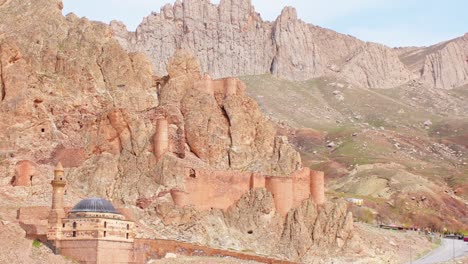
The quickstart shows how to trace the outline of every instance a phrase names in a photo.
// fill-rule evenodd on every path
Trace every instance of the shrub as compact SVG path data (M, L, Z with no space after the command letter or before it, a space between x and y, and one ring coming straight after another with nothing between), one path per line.
M42 243L36 240L35 239L32 243L33 247L37 248L41 247Z

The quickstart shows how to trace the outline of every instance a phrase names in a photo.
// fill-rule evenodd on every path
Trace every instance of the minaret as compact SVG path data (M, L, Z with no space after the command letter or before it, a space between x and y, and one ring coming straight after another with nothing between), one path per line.
M66 181L64 179L64 170L62 165L59 161L54 171L54 178L51 183L53 189L52 200L52 205L48 221L48 232L47 236L48 240L53 241L56 249L59 249L59 241L61 237L62 220L65 216L63 205L63 200L64 190L66 185Z

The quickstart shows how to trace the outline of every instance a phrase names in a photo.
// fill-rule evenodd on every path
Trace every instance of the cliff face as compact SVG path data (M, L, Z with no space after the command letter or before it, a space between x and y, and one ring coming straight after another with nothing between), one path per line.
M427 87L449 89L459 87L468 84L468 33L463 36L431 46L422 48L413 48L402 52L400 56L401 61L417 75L423 85Z
M269 71L275 51L271 41L272 28L269 23L264 23L247 0L235 0L221 1L219 6L213 5L207 0L190 0L185 2L178 1L173 5L164 6L159 14L153 13L145 18L135 34L128 33L122 24L116 23L111 24L120 43L129 50L136 51L144 51L151 59L158 75L165 75L167 63L176 49L180 48L192 51L200 61L203 70L211 74L215 78L248 74L262 74Z
M128 33L123 24L116 22L111 23L116 38L127 50L144 52L150 57L157 74L166 75L165 69L169 58L178 47L191 50L201 62L202 70L217 78L231 76L253 75L271 73L291 80L304 80L329 74L338 74L355 83L367 87L385 88L404 83L410 79L410 73L399 60L397 54L387 47L365 43L355 38L307 24L297 18L295 9L287 7L274 22L263 21L251 4L251 0L226 0L217 5L212 4L207 0L184 0L162 7L160 13L153 13L145 18L135 33Z
M422 69L422 80L428 85L432 87L449 89L461 86L468 83L468 34L467 34L446 44L445 47L427 56L424 62L424 65Z
M150 57L157 75L165 75L168 61L176 49L183 48L192 51L200 61L202 70L217 78L232 76L255 75L269 73L291 80L304 80L327 75L334 75L360 86L370 88L388 88L402 85L411 80L420 79L428 87L449 89L467 84L467 37L461 37L448 43L442 43L426 48L406 48L397 50L373 43L366 43L353 37L305 23L298 18L294 8L286 7L274 22L263 21L252 5L250 0L223 0L217 5L212 4L207 0L177 0L174 5L165 5L159 13L153 13L144 19L135 32L128 32L123 24L118 22L110 23L115 37L126 50L143 52Z

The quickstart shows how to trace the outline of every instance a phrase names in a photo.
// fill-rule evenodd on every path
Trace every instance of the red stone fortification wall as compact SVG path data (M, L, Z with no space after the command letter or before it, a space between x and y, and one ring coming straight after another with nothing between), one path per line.
M293 179L289 177L267 177L265 182L265 186L268 191L272 193L275 204L276 209L281 215L285 216L293 206L293 196L294 198L293 189Z
M206 76L200 80L199 80L194 83L194 89L215 96L215 95L224 97L239 94L243 94L245 90L245 84L237 78L226 78L213 80L208 76Z
M117 264L121 263L122 264L133 263L133 243L129 243L109 241L87 240L71 240L69 241L60 241L60 254L71 258L83 264L109 264L113 263Z
M238 83L237 79L233 78L229 78L225 79L225 85L226 89L225 94L227 96L229 96L237 94L237 83Z
M259 262L259 263L282 264L292 264L293 262L280 260L259 256L252 255L236 252L212 248L193 244L167 240L136 239L134 245L134 256L133 263L146 263L151 259L163 258L168 253L174 253L179 255L192 256L205 256L228 257L233 257L239 259Z
M22 161L19 161L16 165L15 175L13 183L12 182L13 186L30 186L32 177L34 176L36 172L35 165L33 162L25 160Z
M215 81L214 81L208 76L203 76L205 77L200 80L196 81L194 84L194 89L211 95L214 96L214 89Z
M169 146L168 129L168 122L166 118L161 117L156 120L156 132L154 136L153 143L154 141L154 150L156 158L159 160L163 154L167 151Z
M30 207L23 207L17 210L17 219L20 221L30 221L47 220L49 215L50 207L51 206L34 206Z
M262 175L256 173L252 173L250 180L250 189L261 188L265 188L265 177Z
M310 182L311 196L313 200L316 204L324 204L325 202L325 193L324 176L324 172L320 171L315 171L311 170L310 175L311 179Z
M176 205L180 207L191 205L195 206L198 210L208 210L212 208L216 208L225 210L235 203L246 193L251 189L260 188L265 188L272 193L277 211L284 216L288 213L290 209L297 207L305 200L311 198L318 204L322 204L325 202L324 187L324 176L323 172L313 171L307 168L303 168L286 177L268 177L256 173L229 171L212 171L199 169L188 171L184 179L184 190L175 189L171 190L171 195Z
M310 198L311 194L310 183L311 182L310 169L308 168L304 168L302 169L297 171L292 174L291 176L293 180L293 206L294 208L300 206L303 201L309 198Z
M185 197L181 192L179 196L176 195L177 199L176 204L179 205L194 205L198 208L204 210L213 208L226 209L240 199L242 195L248 192L250 188L250 181L252 173L221 171L222 172L203 170L195 170L195 174L188 175L185 179Z

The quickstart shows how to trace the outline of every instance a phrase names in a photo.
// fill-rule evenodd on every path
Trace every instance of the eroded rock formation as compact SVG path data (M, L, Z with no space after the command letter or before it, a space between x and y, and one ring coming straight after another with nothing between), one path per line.
M216 5L207 0L177 0L174 5L168 4L161 8L160 13L154 12L145 18L135 32L128 32L124 24L115 21L111 23L114 36L126 50L143 52L149 56L158 75L167 75L166 67L172 54L179 48L191 50L200 61L202 70L217 78L231 76L254 75L269 73L292 80L304 80L322 76L332 75L337 76L362 87L385 88L400 86L411 80L420 79L430 87L449 89L467 84L467 36L425 48L410 48L394 49L373 43L366 43L351 36L342 34L303 22L298 17L294 8L286 7L274 22L263 21L252 5L250 0L225 0Z
M426 57L422 71L422 79L424 82L432 87L441 88L453 88L468 84L468 34L465 34L464 36L449 42L445 46L445 47L431 54Z
M200 61L202 70L217 78L231 76L252 75L270 73L293 80L304 80L329 74L338 74L352 82L365 87L387 88L404 83L410 79L410 73L398 59L398 54L387 47L374 44L367 44L355 38L305 23L298 18L294 8L286 7L274 22L263 21L252 5L250 0L226 0L217 5L212 4L207 0L184 0L162 7L160 13L153 13L144 19L135 32L128 32L122 23L112 21L111 26L116 38L127 50L144 52L151 58L157 74L164 75L170 57L176 49L183 48L192 51Z

